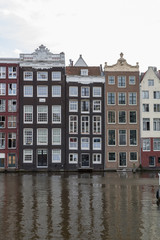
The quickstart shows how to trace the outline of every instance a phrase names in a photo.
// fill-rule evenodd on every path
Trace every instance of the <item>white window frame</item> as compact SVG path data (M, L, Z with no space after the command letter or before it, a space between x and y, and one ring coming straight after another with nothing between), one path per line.
M142 150L145 151L150 151L151 149L151 143L150 138L146 138L142 139Z
M136 111L132 110L134 111L129 111L129 124L137 124L137 111ZM136 117L135 121L136 120L135 122L131 122L131 113L134 112Z
M154 86L154 79L148 79L148 86Z
M126 111L121 110L123 111L118 111L118 123L121 124L126 124L127 120L127 116ZM120 121L120 113L123 113L121 112L125 113L125 121L123 122Z
M17 126L17 116L13 115L9 115L8 118L8 128L16 128ZM10 125L11 125L11 126L10 127Z
M6 77L6 67L4 66L0 66L0 79L5 79Z
M129 92L129 105L137 105L137 93L135 92ZM133 101L130 101L130 97L131 99ZM135 96L132 95L136 94L135 95Z
M81 118L81 134L89 134L90 132L90 117L87 115L82 115ZM87 119L88 117L88 121Z
M61 81L61 72L59 71L53 71L52 74L52 81Z
M93 150L101 150L102 148L102 138L100 137L94 137L93 140ZM99 143L96 143L95 141L96 139L99 140Z
M153 131L160 131L160 118L153 118Z
M149 91L147 90L143 90L142 93L142 99L149 99Z
M24 71L23 74L23 80L26 81L33 81L33 72L31 71Z
M24 105L23 110L23 120L24 118L23 123L32 124L33 122L33 106L31 105ZM30 117L28 118L32 119L30 121L26 121L25 113L26 114L30 114ZM26 111L26 107L27 109L29 106L30 110L31 111Z
M0 132L0 149L5 149L6 141L6 134L4 132Z
M8 84L8 95L11 96L16 96L17 94L17 84L15 83L12 83Z
M48 106L46 105L38 105L37 108L37 123L40 124L47 124L48 122Z
M0 130L2 127L2 129L6 128L6 116L2 115L0 115Z
M61 149L52 149L52 163L61 163ZM56 155L56 160L54 160L54 158Z
M57 124L61 123L61 105L52 105L52 123L57 123ZM56 120L54 119L56 116ZM55 117L54 115L55 113Z
M135 85L136 83L136 77L134 76L129 76L129 85Z
M115 83L115 76L108 76L108 85L114 85Z
M126 76L118 76L118 88L126 88ZM125 84L123 86L123 80Z
M89 150L90 148L90 138L88 137L81 137L81 150Z
M160 91L154 91L153 94L153 99L160 99Z
M130 129L129 132L129 145L132 146L137 146L138 144L137 131L136 129ZM136 142L135 143L131 143L131 131L135 131L136 133L136 140L135 138Z
M78 112L78 101L76 100L69 100L69 112Z
M24 85L24 97L33 97L33 85Z
M76 137L70 137L69 140L69 149L73 149L77 150L78 148L78 138ZM72 144L73 142L71 142L71 139L75 139L77 141L74 141L74 145Z
M78 134L78 116L76 115L69 115L69 133L72 134Z
M94 134L101 134L101 124L102 126L101 116L100 115L96 115L95 117L95 114L92 118L93 124L92 122L93 126L93 131L92 129L93 133Z
M37 97L48 97L48 86L44 85L38 85L37 88ZM43 88L43 92L42 90ZM45 92L44 90L45 88Z
M72 97L78 97L78 87L76 86L69 86L69 96ZM73 90L74 90L74 91L73 92Z
M16 79L17 77L17 67L14 66L10 67L12 66L8 67L8 78L11 79Z
M88 76L88 69L81 69L81 76Z
M127 130L125 129L119 129L118 133L119 137L118 138L119 142L119 146L127 146ZM123 145L121 142L121 137L125 137L125 142ZM125 132L122 133L123 130ZM123 140L122 143L124 140L123 138ZM121 131L122 132L120 132L120 131Z
M37 128L37 145L48 145L48 129L46 128Z
M61 128L52 128L52 145L61 145Z
M78 154L76 153L70 153L69 156L69 164L77 164L78 162ZM72 157L73 160L71 160Z
M17 140L16 137L17 139L16 133L8 133L8 149L16 149L17 141ZM9 146L9 142L11 139L11 145L12 145L10 148ZM13 146L14 144L16 146ZM11 137L10 138L10 136L11 136Z
M93 112L101 112L101 100L93 100Z
M6 112L6 99L0 99L0 112Z
M88 86L84 86L82 87L81 88L81 98L89 98L90 96L90 87Z
M52 88L52 97L61 97L61 85L53 85Z
M110 105L115 105L116 103L116 93L114 92L108 92L107 95L107 104ZM114 98L114 102L113 104L113 100ZM110 98L111 101L109 101ZM111 96L110 97L110 95L111 95Z
M160 151L160 138L153 138L153 151Z
M89 113L90 112L90 101L89 100L81 100L81 113ZM86 104L85 105L83 104L85 102L85 103L88 103ZM86 108L86 106L88 107ZM88 106L87 105L88 105ZM84 106L85 106L85 107ZM87 109L87 110L86 110Z
M108 152L108 162L116 162L116 152ZM115 155L115 159L114 160L110 160L110 153Z
M32 163L33 161L33 150L31 149L24 149L23 152L23 163ZM25 160L25 157L28 156L27 158L30 157L30 160Z
M0 96L5 96L6 94L6 84L4 83L0 83Z
M137 162L138 160L138 152L134 151L130 152L129 153L129 160L132 162ZM136 153L137 159L132 160L131 157L131 153Z
M93 97L101 97L102 95L102 87L98 86L100 87L96 86L98 87L93 87Z
M17 112L17 101L16 99L9 99L8 102L8 112ZM15 102L16 104L12 104Z
M108 129L108 146L116 146L116 130L114 129ZM110 131L114 131L114 140L115 144L111 144L109 143L110 139ZM111 134L111 141L113 139Z
M37 81L48 81L48 72L44 71L38 71L37 74Z
M33 129L31 128L24 128L23 131L23 145L24 145L28 146L33 145Z
M110 110L107 112L107 116L108 124L115 124L116 122L116 112L112 110ZM114 117L114 122L112 121L110 121L110 118L109 113L114 113L114 115L115 116L111 116L111 119Z
M94 164L101 164L102 162L102 154L100 153L93 153L92 158L93 165ZM97 159L101 158L100 159L100 160Z
M118 105L126 105L126 93L124 92L119 92L118 95ZM125 103L122 103L122 99L124 98L125 99ZM120 100L120 96L121 98L121 103ZM123 97L122 95L123 93Z

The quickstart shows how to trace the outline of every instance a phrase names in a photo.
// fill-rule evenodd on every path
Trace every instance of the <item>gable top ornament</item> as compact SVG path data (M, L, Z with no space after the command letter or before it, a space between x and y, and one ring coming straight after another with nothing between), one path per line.
M120 56L120 58L118 59L116 64L109 66L108 66L106 61L105 63L104 71L139 71L139 66L138 61L135 66L133 66L127 63L126 59L123 58L123 54L124 55L121 51Z

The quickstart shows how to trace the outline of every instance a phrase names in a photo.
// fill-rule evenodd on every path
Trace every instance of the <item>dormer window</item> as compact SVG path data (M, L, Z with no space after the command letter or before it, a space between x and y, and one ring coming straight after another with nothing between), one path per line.
M88 69L81 69L81 76L88 76Z

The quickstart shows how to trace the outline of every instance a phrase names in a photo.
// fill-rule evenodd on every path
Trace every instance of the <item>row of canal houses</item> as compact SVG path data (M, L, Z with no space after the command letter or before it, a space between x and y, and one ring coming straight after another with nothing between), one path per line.
M160 167L160 74L155 67L149 67L146 72L140 74L138 63L134 66L128 64L121 53L117 63L111 66L106 63L103 70L101 66L88 66L81 55L75 64L70 60L69 66L65 66L65 57L64 53L56 54L51 53L45 46L42 45L30 54L20 54L19 58L0 58L0 171L17 170L40 171L38 170L59 171L70 171L91 170L95 171L112 170L130 170L141 167L155 169Z

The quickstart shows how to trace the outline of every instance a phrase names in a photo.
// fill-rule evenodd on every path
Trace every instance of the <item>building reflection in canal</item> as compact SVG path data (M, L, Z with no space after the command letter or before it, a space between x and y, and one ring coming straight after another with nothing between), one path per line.
M157 188L158 181L155 175L152 177L143 177L138 174L124 173L86 174L56 174L41 173L37 174L1 174L0 179L1 183L0 188L0 235L6 240L26 240L30 239L55 240L60 239L69 240L90 239L94 240L107 239L112 240L149 239L154 236L154 240L160 233L160 226L159 222L160 212L156 204L155 195Z

